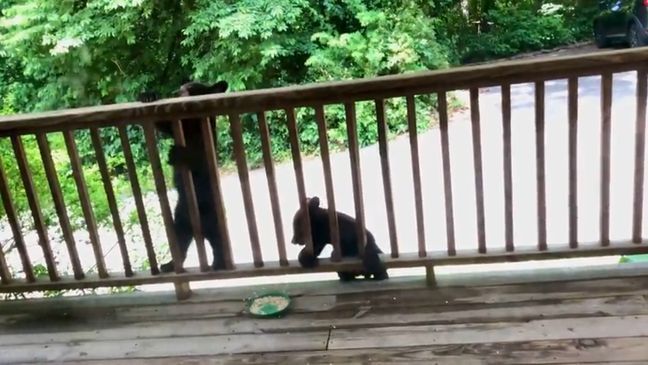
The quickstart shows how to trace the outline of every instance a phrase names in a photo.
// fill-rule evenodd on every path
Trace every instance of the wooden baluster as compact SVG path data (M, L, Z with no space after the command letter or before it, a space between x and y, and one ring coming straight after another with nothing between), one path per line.
M510 84L505 84L501 86L502 100L502 105L503 145L503 161L504 181L505 203L505 245L507 253L515 251L514 243L513 201L512 180L512 164L511 141L511 103Z
M601 129L601 187L600 234L601 246L609 246L610 242L609 233L609 216L610 194L610 158L611 136L611 117L612 95L612 74L607 72L602 75L601 86L601 116L602 120Z
M276 182L274 165L272 155L271 138L265 114L265 112L259 112L257 115L259 126L262 148L265 171L270 198L273 218L277 243L277 247L281 266L288 266L283 227L281 216L281 211Z
M36 189L25 151L21 136L12 136L11 140L18 165L20 170L20 174L34 222L34 226L38 235L38 242L41 247L47 268L48 275L51 281L55 281L59 280L58 271L56 267L56 262L45 223L36 191ZM3 200L8 200L5 204L5 208L13 233L16 238L16 245L23 261L23 268L26 260L30 270L32 270L25 242L21 235L20 227L10 194L7 187L6 196L3 192ZM28 279L32 274L26 274Z
M577 138L578 134L578 77L572 77L568 79L568 108L569 130L569 221L569 246L574 249L578 247L578 205L577 180L578 172L577 168L578 164L577 160L578 152L578 142Z
M102 144L98 128L91 128L90 131L91 138L103 184L113 221L113 225L117 236L118 243L126 277L130 277L134 275L130 261L123 228L113 188L104 153Z
M184 272L183 263L185 258L181 253L177 244L177 239L174 227L174 223L167 193L167 189L162 170L162 166L155 138L155 132L151 123L143 125L145 141L153 175L157 194L158 196L163 220L168 240L172 258L174 262L174 272L177 274ZM180 283L176 287L177 294L180 295Z
M482 162L481 137L479 99L479 90L473 87L470 91L470 105L472 132L473 153L475 180L476 204L476 211L478 234L478 247L479 253L486 253L487 250L486 245L485 218L484 207L483 172Z
M385 208L387 211L387 225L389 229L389 239L391 247L391 257L398 258L399 254L398 243L398 233L396 230L396 219L394 211L394 202L393 191L391 181L391 167L389 163L389 145L388 140L389 128L385 114L385 99L378 99L373 102L376 104L376 118L378 125L378 150L380 154L380 166L382 170L383 186L385 194Z
M153 245L149 226L138 177L136 167L134 161L128 136L125 126L121 125L118 128L120 139L130 183L142 232L142 235L147 253L147 257L152 275L156 275L160 273Z
M201 223L201 219L195 187L193 179L193 175L189 169L185 166L180 165L176 167L180 172L184 187L184 192L187 198L187 207L194 240L195 241L198 254L200 270L204 272L211 270L208 263L205 248L205 240L203 234L203 229ZM180 120L172 121L172 126L176 147L185 148L186 144L184 133Z
M13 212L13 219L15 219L15 213L13 210L13 205L8 197L11 195L9 194L6 175L4 171L4 164L0 160L0 196L3 201L3 206L5 207L5 211L10 221L9 216L9 212ZM12 283L12 279L2 247L0 246L0 283L5 285ZM33 274L32 272L31 280L27 277L29 281L34 281ZM14 239L15 241L17 236L14 233ZM22 240L22 236L20 236L19 240ZM8 205L11 209L7 209ZM21 235L20 231L17 232ZM13 224L12 227L13 230Z
M423 207L420 166L419 159L418 136L416 122L416 118L415 101L414 96L411 95L406 97L407 109L407 113L411 159L415 200L416 218L418 237L418 253L419 257L425 257L426 255L424 214Z
M350 161L351 166L352 184L354 196L354 200L356 220L356 228L358 239L358 248L360 256L364 257L364 251L366 243L366 226L365 221L360 163L359 148L357 133L357 124L356 119L355 102L345 103L345 110Z
M310 215L308 210L308 206L305 186L299 145L298 132L295 118L294 109L286 109L287 123L289 134L293 164L300 205L300 209L304 212L304 230L306 237L306 248L308 253L312 255L314 251L310 219Z
M184 272L184 263L185 255L181 252L177 242L177 237L174 227L174 222L168 198L166 185L155 137L155 131L153 125L149 124L143 125L146 146L152 170L158 197L160 204L162 216L174 265L174 271L176 275ZM174 287L177 299L182 300L189 298L191 295L191 291L188 280L179 280L174 282Z
M238 114L231 114L229 117L235 157L238 173L245 209L246 217L248 225L248 230L251 242L254 263L255 267L262 267L264 266L257 228L253 201L252 197L244 143L243 144L241 122Z
M383 183L387 220L390 238L391 252L391 257L395 258L399 258L399 252L398 239L395 219L395 215L391 177L391 168L389 160L388 137L389 129L387 123L385 112L385 103L384 99L379 99L375 101L378 132L379 152L381 160L382 179Z
M5 256L4 251L0 246L0 284L6 285L11 284L12 280L11 274L8 268L7 262Z
M340 238L339 233L339 226L337 216L331 165L327 133L327 126L323 106L319 105L315 107L315 114L318 127L319 143L325 181L327 196L327 200L329 220L329 227L331 240L334 250L333 249L332 261L338 262L337 261L341 260Z
M647 74L646 69L642 67L637 72L637 103L635 141L635 156L634 179L633 225L632 241L635 243L642 243L642 238L643 201L644 195L643 187L644 183L645 143L646 115L647 81Z
M535 82L535 128L536 158L537 164L536 169L537 191L537 206L538 238L538 250L543 251L547 249L546 211L546 198L545 175L545 115L545 90L543 81Z
M106 268L102 249L98 233L95 219L86 185L82 167L73 134L72 130L66 130L63 133L66 146L70 160L74 180L77 187L80 201L89 236L91 242L96 263L97 270L100 278L107 278L108 274Z
M20 255L20 259L27 281L33 283L36 279L25 241L18 220L18 216L12 200L7 181L7 175L4 168L4 163L0 160L0 197L2 197L2 205L7 216L16 247ZM20 171L31 208L39 208L38 205L32 206L31 202L37 202L31 175L20 136L12 136L11 140L14 144L14 152L20 168ZM53 264L52 253L48 240L46 245L40 244L48 249L47 256L51 259L47 261L49 271L50 264L55 272L50 273L50 280L54 281L58 280L58 276L56 272L56 266ZM39 239L44 226L39 224L44 222L33 219L39 233ZM36 218L37 216L42 217L40 211L36 211L32 210L32 215ZM47 237L47 231L45 231L45 237Z
M52 154L46 134L37 132L36 137L40 153L49 187L52 194L53 201L65 243L67 248L75 279L80 280L84 278L85 274L82 268L71 225L69 219L63 195L61 191L59 179L52 158Z
M220 176L218 170L218 163L217 159L215 135L209 118L203 118L201 121L201 130L203 138L203 145L205 149L205 156L207 163L210 176L210 180L211 188L219 231L221 240L221 248L226 270L233 270L234 266L229 234L227 224L227 218L224 206L220 181Z
M449 256L456 256L456 250L453 202L452 186L450 157L449 146L448 123L448 109L446 92L440 92L438 95L438 105L440 129L441 146L442 152L443 175L444 183L445 206L447 243L447 252Z

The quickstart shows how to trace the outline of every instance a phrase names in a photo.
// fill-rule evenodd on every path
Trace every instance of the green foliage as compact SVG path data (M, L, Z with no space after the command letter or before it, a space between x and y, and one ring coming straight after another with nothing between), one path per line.
M494 24L487 34L477 35L469 41L471 45L467 53L471 57L483 60L493 58L510 56L519 53L558 46L573 41L572 35L562 19L562 15L555 13L544 16L538 16L532 11L506 8L493 10L488 14L487 19Z
M494 1L492 5L481 14L479 20L483 26L483 32L466 34L460 41L462 48L461 57L464 62L472 62L511 56L521 53L551 48L571 43L591 35L591 22L597 6L579 7L567 1L561 2L545 2L529 1L511 2L503 1Z
M447 67L446 50L435 40L435 19L429 19L424 16L419 8L411 4L395 9L375 10L369 9L360 1L348 1L353 4L355 16L361 27L354 32L344 33L333 31L314 33L312 38L319 45L306 62L315 80L334 80L367 77Z
M106 0L81 2L50 0L46 1L25 1L4 10L4 17L0 23L3 27L0 42L12 55L21 55L18 59L22 70L22 87L17 91L20 99L26 101L19 108L26 111L49 109L131 100L132 95L142 90L147 83L171 76L164 75L165 69L159 67L168 56L165 48L156 45L175 42L173 26L176 22L174 1L143 1L135 0L114 2ZM170 27L160 27L160 24L170 24Z
M44 265L40 264L33 265L33 272L36 277L41 279L49 277L49 273L47 269ZM67 290L47 290L42 292L44 297L50 298L63 296Z
M562 1L564 7L561 12L563 16L564 21L567 25L574 38L579 41L589 39L592 37L592 26L593 20L598 11L598 0L577 0L575 1Z
M137 291L136 287L132 286L125 286L121 287L110 287L109 289L109 293L112 294L116 294L133 293Z
M14 156L14 152L11 140L5 138L0 141L0 154L5 172L7 176L8 186L10 192L13 198L13 205L18 212L27 212L29 209L19 167ZM32 177L35 193L39 196L50 197L48 181L45 175L38 147L34 136L27 136L22 138L26 158ZM41 204L46 220L49 224L53 207L46 198ZM57 158L55 152L53 152L53 159ZM2 207L2 212L4 215L4 207Z
M191 65L195 79L226 79L233 90L276 86L305 81L303 77L306 70L304 62L312 47L310 36L320 25L322 20L311 2L306 0L244 0L235 2L203 0L196 2L195 8L187 14L188 24L184 31L182 64Z

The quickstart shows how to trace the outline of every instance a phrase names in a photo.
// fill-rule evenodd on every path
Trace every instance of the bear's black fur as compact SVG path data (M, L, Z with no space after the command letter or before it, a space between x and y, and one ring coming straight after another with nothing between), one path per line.
M212 268L216 270L225 268L221 237L218 227L218 223L210 181L199 119L183 119L181 123L187 146L172 145L167 162L174 167L173 180L178 193L178 201L175 208L174 217L174 229L183 262L188 249L194 237L189 216L188 199L179 167L186 167L191 171L201 220L202 235L209 241L212 248L213 256ZM227 91L228 85L226 81L220 81L212 85L207 85L196 82L189 82L182 85L175 96L191 96L221 93ZM156 128L164 138L173 138L172 121L162 121L156 123ZM149 102L160 99L156 93L147 92L140 95L140 101ZM174 262L172 260L160 266L162 272L174 272ZM211 118L212 129L215 122Z
M331 242L328 210L320 207L320 201L318 197L308 199L308 210L313 241L313 247L314 255L309 255L304 246L299 255L299 261L302 267L309 268L317 266L318 258L325 246ZM355 272L351 271L337 272L341 281L348 281L353 280L358 276L371 277L375 280L383 280L388 278L387 270L379 256L382 252L377 245L371 232L365 229L366 237L365 253L362 259L364 270ZM355 219L343 213L336 212L338 221L340 241L341 257L358 257L358 240ZM305 229L305 213L301 207L295 214L293 220L293 233L292 244L305 245L307 240Z

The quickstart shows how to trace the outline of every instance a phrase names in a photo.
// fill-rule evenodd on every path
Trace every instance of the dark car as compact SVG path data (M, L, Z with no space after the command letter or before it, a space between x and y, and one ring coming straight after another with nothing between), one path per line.
M593 21L594 36L597 45L600 49L613 43L624 43L632 47L638 47L648 44L648 0L601 0L599 3L599 12Z

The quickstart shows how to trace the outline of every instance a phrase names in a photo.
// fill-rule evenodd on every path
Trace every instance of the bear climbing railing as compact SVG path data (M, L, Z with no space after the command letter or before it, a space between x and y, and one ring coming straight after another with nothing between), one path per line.
M314 269L302 268L287 248L287 218L314 194L308 190L296 113L298 107L312 110L326 196L322 201L332 213L339 208L333 176L333 157L327 137L327 105L343 106L351 177L343 182L351 188L354 218L360 233L367 226L358 127L356 106L360 101L374 104L380 178L368 183L382 185L383 195L370 197L384 202L384 233L378 243L385 252L383 259L389 268L506 261L639 253L648 252L642 233L644 189L647 49L638 49L538 60L507 62L376 78L162 100L149 103L131 103L4 117L0 118L0 138L11 146L13 161L5 154L0 165L0 194L6 223L11 232L0 252L0 292L14 292L132 285L173 282L180 291L189 281L213 279L358 269L361 260L341 259L339 227L333 213L327 222L334 254ZM164 173L166 158L161 158L154 123L161 120L173 120L175 142L179 147L198 143L194 140L186 140L180 120L194 118L199 125L213 199L209 203L218 216L214 223L221 235L224 269L211 270L200 229L200 209L189 169L179 169L186 190L191 228L197 239L198 267L176 265L174 274L159 272L160 253L152 233L164 229L174 262L182 262L173 229L174 216L168 194L174 188ZM613 74L636 71L636 107L628 117L635 124L634 147L631 228L625 240L610 240L611 121ZM600 156L587 156L600 165L599 233L593 243L579 241L578 166L577 146L579 135L579 79L590 76L600 76ZM513 131L517 118L512 117L512 84L532 83L535 109L534 119L533 153L535 194L525 198L534 202L538 245L519 247L514 234ZM566 196L568 241L554 244L547 236L546 121L546 83L551 80L566 80L568 123L566 127L568 183ZM497 86L501 93L501 137L503 200L503 247L491 248L487 234L487 197L491 190L484 187L484 159L490 152L482 148L483 129L479 90ZM397 210L403 199L394 196L406 186L393 184L394 161L389 159L391 147L385 102L392 98L404 98L409 161L412 177L407 188L412 190L415 249L406 250L397 231ZM429 221L424 214L427 208L422 175L429 159L419 151L425 147L417 130L416 96L435 95L439 125L440 175L444 221ZM459 143L472 147L474 210L469 216L455 212L456 183L467 183L454 177L451 159L449 97L454 90L468 90L468 132ZM100 132L111 127L120 142L141 237L136 244L144 248L148 269L142 270L132 265L133 243L129 246L120 209L124 200L115 193ZM273 225L274 237L259 232L258 199L254 197L243 135L244 123L240 115L255 114L271 212L265 215ZM282 203L267 113L279 110L285 114L298 204L290 206ZM114 238L102 238L96 221L84 166L74 134L76 130L88 131L109 210ZM73 229L56 165L48 136L61 133L83 219L82 229ZM227 117L240 190L226 190L216 154L218 144L209 117ZM163 228L150 222L150 208L134 160L133 143L144 143L160 208ZM35 138L50 196L38 195L31 161L25 149L25 138ZM476 222L474 248L457 248L457 233L470 222ZM431 241L426 226L444 227L445 249L430 250ZM119 271L109 268L105 262L108 241L114 241L122 265ZM41 202L51 197L58 222L55 228L42 217ZM235 200L246 217L232 228L226 199ZM15 184L25 191L27 216L21 215L16 206ZM252 251L251 262L236 262L236 250ZM79 252L84 245L75 236L86 232L90 249L85 257ZM58 249L69 258L70 275L59 266ZM143 141L133 141L128 132L129 125L141 128ZM15 165L19 170L20 182L9 181L6 170ZM239 230L248 232L249 243L231 239ZM61 247L52 246L52 229L59 231ZM275 249L276 260L264 260L262 252ZM36 262L45 262L46 275L37 275ZM10 256L17 256L18 267L11 269ZM307 239L306 251L313 252L313 240ZM365 234L359 234L360 249L364 248ZM311 226L304 227L310 236ZM28 239L38 244L29 246Z

